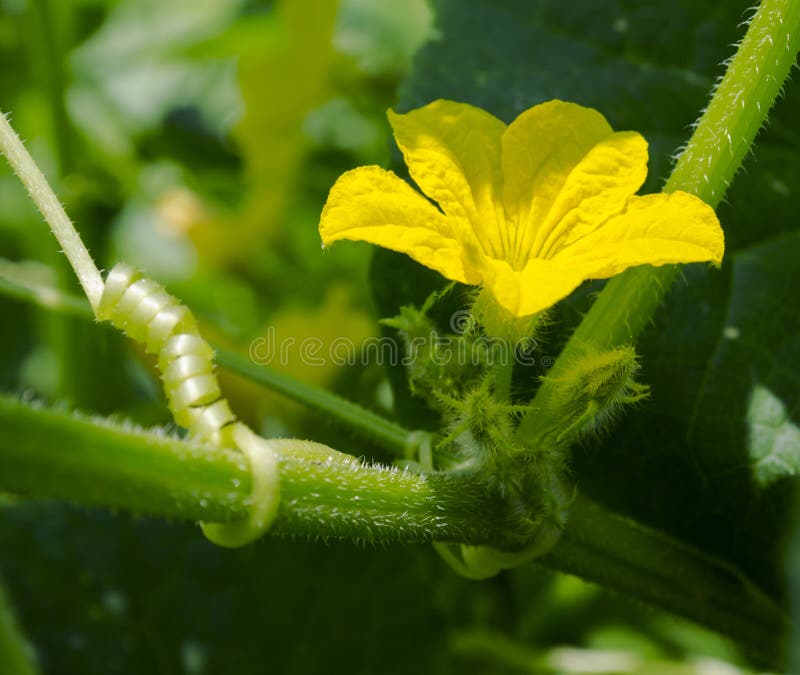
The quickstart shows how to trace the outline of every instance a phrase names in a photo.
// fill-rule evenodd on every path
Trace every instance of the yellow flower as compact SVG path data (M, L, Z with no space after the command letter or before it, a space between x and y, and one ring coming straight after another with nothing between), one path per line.
M531 108L507 125L483 110L466 104L440 100L405 114L387 113L412 179L434 204L391 172L371 165L343 173L331 190L319 226L324 246L341 239L362 240L404 253L454 281L485 286L500 305L517 317L538 313L562 299L586 279L608 278L636 265L711 261L719 265L724 251L724 237L713 209L696 197L683 192L634 196L646 178L648 156L646 139L634 131L614 132L599 111L555 99Z

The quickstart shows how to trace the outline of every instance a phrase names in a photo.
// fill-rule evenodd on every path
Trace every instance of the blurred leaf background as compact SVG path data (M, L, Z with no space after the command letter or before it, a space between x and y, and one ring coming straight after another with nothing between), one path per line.
M384 112L389 106L407 109L442 96L483 106L506 121L536 102L556 97L598 107L616 128L637 128L651 142L651 190L658 189L736 38L747 3L667 2L626 3L418 0L282 0L0 0L0 103L40 162L102 267L124 258L160 281L196 311L209 338L244 354L255 337L362 341L380 332L376 321L413 297L418 301L438 280L400 257L372 250L347 243L321 253L316 223L328 189L340 172L361 164L399 165ZM266 540L239 552L216 549L188 525L8 498L0 503L0 569L8 595L46 673L382 672L569 673L577 672L728 673L746 667L735 646L706 630L572 579L530 565L481 584L460 580L426 547L365 550L346 543ZM791 123L800 100L791 87L756 150L759 163L739 178L720 214L735 255L721 276L693 267L643 343L645 378L657 392L645 409L631 413L613 436L575 458L579 483L598 499L739 564L776 596L785 594L783 555L800 455L793 418L797 408L797 318L781 300L796 294L796 210L792 200L800 167L799 142ZM39 310L0 295L2 390L150 425L171 424L150 362L112 330ZM74 290L78 288L48 231L5 164L0 164L0 255L19 274ZM294 350L270 365L419 426L422 412L408 398L401 373L387 373L376 364L308 366ZM316 416L237 377L222 379L234 408L264 434L310 437L363 457L390 458ZM584 309L594 285L564 304L549 337L552 353ZM771 322L762 322L763 302L771 307Z

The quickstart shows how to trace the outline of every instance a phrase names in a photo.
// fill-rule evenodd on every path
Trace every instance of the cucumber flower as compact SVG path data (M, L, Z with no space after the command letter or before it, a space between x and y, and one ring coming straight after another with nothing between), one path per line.
M630 131L614 132L599 111L555 99L526 110L508 126L479 107L440 99L404 115L388 111L389 120L413 180L428 199L391 172L372 165L345 172L332 187L318 225L324 246L343 239L365 241L406 254L451 280L484 287L501 306L517 318L539 313L568 295L585 280L611 277L632 266L709 261L719 265L724 251L724 237L713 209L696 197L684 192L635 196L647 176L648 146L642 135Z

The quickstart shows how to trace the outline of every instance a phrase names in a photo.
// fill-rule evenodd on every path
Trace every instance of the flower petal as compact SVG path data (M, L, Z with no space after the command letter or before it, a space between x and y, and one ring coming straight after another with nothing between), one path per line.
M648 152L646 140L636 132L617 132L595 145L570 173L543 223L539 224L530 253L538 257L550 257L560 248L588 234L614 215L624 211L628 201L642 185L647 175Z
M439 272L449 279L469 284L478 283L480 279L476 266L470 262L476 259L478 245L469 227L463 228L440 213L436 207L394 174L376 166L359 167L344 173L332 187L321 215L319 229L324 246L340 240L364 241L407 254L418 262Z
M568 295L585 279L581 274L552 261L534 258L520 271L514 270L506 261L487 259L484 264L484 284L491 292L497 302L515 316L520 317L527 316L543 311Z
M501 137L506 128L505 124L484 110L467 104L443 100L438 100L430 104L405 114L397 114L390 110L388 115L397 143L403 154L411 176L423 192L436 202L448 217L469 222L486 254L499 258L504 250L505 216L502 200Z
M706 261L720 264L724 251L724 236L714 210L696 196L681 191L668 194L663 193L631 198L625 212L613 217L594 231L558 251L552 260L579 272L586 278L606 278L617 274L630 267L643 264L657 265Z
M531 107L513 121L502 136L502 169L505 182L503 197L511 231L510 246L505 257L516 268L523 268L528 257L538 228L548 215L572 171L595 145L612 135L613 131L605 119L598 111L572 103L555 100Z

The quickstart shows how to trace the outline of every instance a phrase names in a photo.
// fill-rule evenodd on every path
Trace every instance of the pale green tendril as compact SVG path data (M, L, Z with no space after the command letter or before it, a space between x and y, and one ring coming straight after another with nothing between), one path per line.
M202 524L204 533L213 542L226 547L242 546L256 539L269 529L279 505L279 472L277 459L270 442L259 437L239 422L221 393L214 370L213 349L200 335L193 313L159 284L142 276L136 269L123 263L116 265L103 280L81 238L46 179L5 116L0 111L0 147L61 245L82 286L96 317L109 322L145 347L148 352L157 355L165 393L175 421L201 440L217 447L236 447L249 459L252 475L252 500L250 515L245 521L222 524Z
M278 460L272 442L255 434L247 427L240 423L235 423L232 435L237 446L249 459L252 484L250 512L246 520L219 524L211 523L201 523L202 531L208 540L220 546L230 548L240 547L255 541L268 531L276 515L280 501L280 484Z

